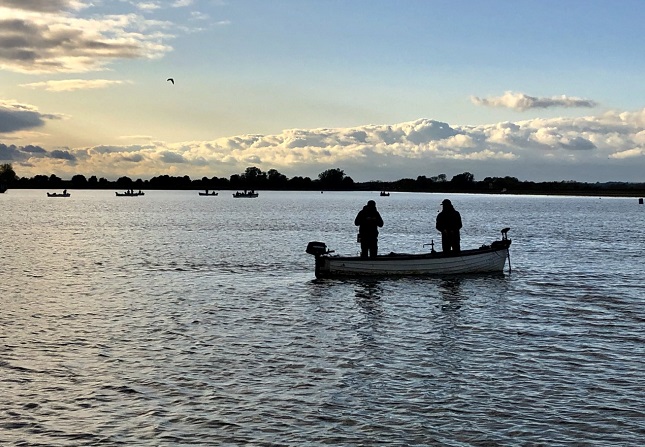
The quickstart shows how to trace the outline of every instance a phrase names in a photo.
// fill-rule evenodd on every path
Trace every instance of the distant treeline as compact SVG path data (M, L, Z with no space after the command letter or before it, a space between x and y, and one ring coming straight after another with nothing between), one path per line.
M368 191L437 192L475 193L543 194L641 196L645 194L645 183L612 182L602 183L585 183L573 181L543 182L521 181L514 177L487 177L480 181L476 181L472 173L466 172L456 175L449 180L445 174L429 177L419 175L416 179L406 178L390 182L382 181L355 182L339 168L329 169L319 174L317 179L299 176L288 178L274 169L264 172L256 167L248 167L244 173L232 175L228 178L206 177L199 179L192 179L188 176L176 176L162 175L153 177L148 180L134 179L125 176L112 181L94 176L75 175L69 180L64 180L54 175L39 175L29 178L17 176L10 164L0 165L0 183L9 188L28 189L107 189L166 190L286 190L307 191L311 190Z

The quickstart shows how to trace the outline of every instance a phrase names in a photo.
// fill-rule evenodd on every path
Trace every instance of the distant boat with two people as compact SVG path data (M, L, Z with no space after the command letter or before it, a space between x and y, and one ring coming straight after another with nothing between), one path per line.
M68 193L66 189L61 193L47 193L47 197L70 197L71 195L72 194Z
M385 191L381 191L380 194L381 197L386 197L390 196L390 193Z
M218 196L218 192L213 191L209 193L209 190L207 189L206 188L205 192L199 192L199 196Z
M253 190L248 191L248 193L245 189L243 193L238 191L232 195L235 198L257 198L259 194Z
M146 194L140 190L137 192L136 192L132 189L130 189L123 193L115 192L116 196L119 197L131 197L142 196Z

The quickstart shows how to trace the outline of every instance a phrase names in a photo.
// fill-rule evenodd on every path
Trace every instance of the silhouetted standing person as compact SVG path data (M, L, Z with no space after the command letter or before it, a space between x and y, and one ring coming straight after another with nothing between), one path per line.
M355 219L355 225L359 227L359 232L361 247L361 257L363 258L372 257L373 258L377 256L378 248L378 227L382 227L384 223L381 216L376 207L375 201L369 200L367 204L363 208L357 215Z
M450 200L444 199L442 203L443 210L437 215L436 222L436 229L440 231L442 235L442 248L443 252L448 252L452 251L456 252L460 252L460 230L462 227L462 223L460 214L453 206Z

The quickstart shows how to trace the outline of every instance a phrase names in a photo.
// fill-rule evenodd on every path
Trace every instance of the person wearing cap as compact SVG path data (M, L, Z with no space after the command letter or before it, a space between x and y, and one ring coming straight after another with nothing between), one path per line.
M442 248L443 252L448 252L452 251L456 252L460 252L460 230L462 227L462 222L460 214L453 206L449 199L444 199L442 202L442 211L437 215L436 222L436 229L440 231L442 235Z
M377 256L378 248L378 227L382 227L384 223L381 216L376 207L375 201L369 200L363 208L357 215L355 219L355 225L359 227L359 235L361 246L361 257L363 258L372 257L373 258Z

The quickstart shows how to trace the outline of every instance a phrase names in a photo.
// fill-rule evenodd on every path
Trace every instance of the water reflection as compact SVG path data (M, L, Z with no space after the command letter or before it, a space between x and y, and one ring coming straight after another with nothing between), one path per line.
M462 301L466 298L463 294L462 287L462 278L444 278L439 283L438 288L443 301L441 307L441 311L454 312L458 310L462 307Z
M358 280L354 286L355 300L361 315L364 317L353 326L356 333L361 341L361 345L368 353L370 358L381 356L382 344L377 338L381 326L384 318L383 301L384 290L382 284L376 279Z
M354 290L355 292L355 301L366 314L372 316L381 316L383 312L381 304L381 300L383 296L383 288L378 280L363 280L356 283Z
M329 292L329 285L327 281L316 278L308 282L308 288L310 296L317 299L323 298L325 294Z

